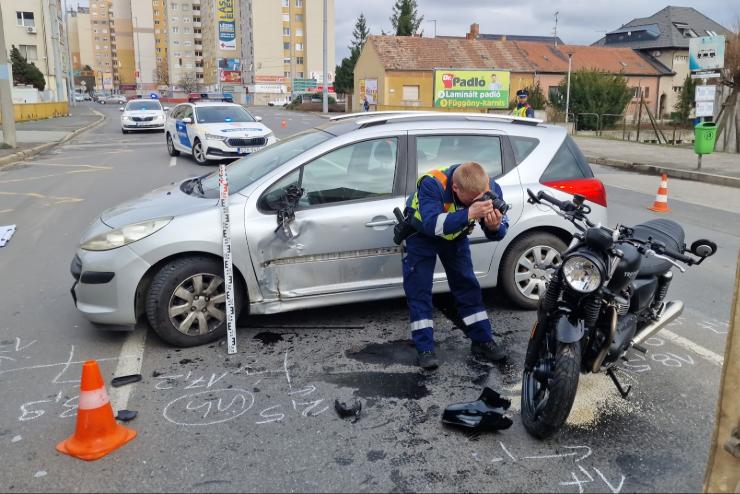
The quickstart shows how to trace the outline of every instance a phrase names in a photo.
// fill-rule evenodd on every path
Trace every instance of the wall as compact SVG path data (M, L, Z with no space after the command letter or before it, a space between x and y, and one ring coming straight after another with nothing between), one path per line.
M305 34L304 42L305 46L305 70L306 78L310 78L312 74L321 75L323 71L323 0L304 0L306 13L305 16L305 26L304 30ZM327 52L328 62L327 71L329 74L329 80L333 82L333 77L335 70L335 42L334 27L335 25L334 0L328 0L327 5Z
M121 84L132 85L136 85L135 70L133 27L131 5L130 1L122 0L116 0L112 1L113 21L116 51L115 59L117 68L119 88Z
M50 25L43 23L47 16L48 8L44 9L40 0L0 0L0 6L3 10L3 26L6 45L9 51L12 46L27 45L37 46L37 59L28 61L36 65L45 77L47 89L56 90L53 75L53 57L47 54L47 40L51 41ZM35 35L27 33L26 28L16 24L16 11L33 12L36 31Z
M169 76L168 45L168 29L166 13L166 8L163 0L152 0L152 12L154 24L155 50L157 69L161 76L154 79L163 90L172 83Z
M379 104L385 104L385 93L386 89L385 78L386 74L382 63L372 43L366 43L359 57L354 70L354 94L352 100L352 112L358 112L363 111L362 105L364 95L360 94L360 80L365 79L378 79L378 94Z
M77 40L79 47L79 62L81 67L87 65L94 68L95 59L94 54L93 39L91 27L90 13L76 13L77 25Z
M192 18L203 18L203 10L196 6L201 2L188 0L175 2L162 0L165 4L166 30L166 39L168 46L163 59L169 61L168 71L170 86L178 85L181 80L186 77L202 84L203 79L198 79L198 58L195 53L199 49L197 39L202 39L202 35L195 34L196 25ZM213 3L204 2L203 9L208 9L212 18ZM214 56L215 42L211 49L210 56ZM165 40L160 39L160 45ZM177 8L172 8L174 3ZM174 29L178 30L175 34Z
M136 65L136 70L139 71L139 75L136 79L138 87L142 92L154 90L157 88L156 77L157 59L156 61L156 46L154 32L154 17L153 13L152 0L131 0L131 6L132 18L136 18L133 30L133 43Z
M14 104L14 116L16 122L50 118L70 115L69 114L68 102L52 102L50 103L40 103Z
M252 35L254 55L253 63L255 77L262 76L284 76L284 71L283 56L284 58L282 30L282 7L280 1L266 2L257 0L252 2Z

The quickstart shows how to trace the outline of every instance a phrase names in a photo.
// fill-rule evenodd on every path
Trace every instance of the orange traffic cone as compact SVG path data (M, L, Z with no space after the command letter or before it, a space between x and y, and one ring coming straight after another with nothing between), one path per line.
M75 434L56 446L57 451L85 460L96 460L125 444L136 437L137 432L116 423L97 362L93 360L88 360L83 364Z
M287 128L287 123L285 119L284 118L281 122L281 128Z
M668 197L667 174L664 173L662 176L660 186L657 193L653 206L648 209L657 212L670 212L667 199Z

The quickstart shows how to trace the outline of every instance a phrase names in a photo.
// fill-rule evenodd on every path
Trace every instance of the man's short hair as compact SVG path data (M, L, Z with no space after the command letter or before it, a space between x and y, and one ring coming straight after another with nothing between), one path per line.
M481 194L489 189L489 178L484 168L478 162L467 162L460 165L453 173L453 183L457 185L462 190L470 193Z

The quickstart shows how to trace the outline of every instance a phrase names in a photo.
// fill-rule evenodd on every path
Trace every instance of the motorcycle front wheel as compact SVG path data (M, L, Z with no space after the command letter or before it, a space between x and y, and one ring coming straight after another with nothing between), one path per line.
M559 430L565 422L572 408L577 391L580 372L581 358L580 342L567 344L557 343L556 353L553 357L543 340L540 349L532 348L535 344L534 339L529 342L528 353L535 350L540 354L533 370L525 370L523 374L521 397L521 409L523 425L528 432L533 436L540 439L545 439ZM549 368L548 376L541 375L543 369Z

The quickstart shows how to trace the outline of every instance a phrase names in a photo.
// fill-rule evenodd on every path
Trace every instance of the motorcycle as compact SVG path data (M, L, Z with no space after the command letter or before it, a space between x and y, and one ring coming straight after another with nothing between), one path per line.
M531 435L543 439L558 431L566 421L575 400L580 374L606 372L625 400L632 387L624 389L613 369L632 351L647 352L642 344L681 314L683 310L683 301L665 301L673 275L672 268L686 272L680 262L690 266L699 264L717 252L717 245L709 240L697 240L686 250L684 229L676 222L665 219L655 219L633 227L619 226L615 229L593 224L587 217L591 210L582 195L575 195L572 201L561 201L542 191L535 193L528 189L529 203L549 207L576 227L575 237L557 265L537 266L553 272L544 295L540 300L536 322L531 333L525 359L521 396L521 413L524 426Z

